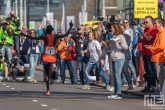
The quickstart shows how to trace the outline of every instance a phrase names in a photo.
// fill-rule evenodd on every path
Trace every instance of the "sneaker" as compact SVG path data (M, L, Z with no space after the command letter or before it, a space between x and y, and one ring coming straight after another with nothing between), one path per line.
M29 82L33 82L33 78L32 77L29 81Z
M112 85L109 90L111 92L115 91L114 90L114 87Z
M113 97L117 96L115 94L113 95L107 96L107 98L112 99L112 97Z
M54 83L59 84L60 84L60 82L57 78L55 81L54 79Z
M132 87L130 87L126 90L133 90L135 88Z
M37 82L37 80L35 79L33 79L33 82Z
M110 99L114 99L117 100L122 99L121 94L115 94L117 95L106 96Z
M66 84L66 82L65 81L61 81L62 84Z
M106 87L107 92L108 91L110 90L110 86L108 84Z
M123 86L128 86L128 83L123 83Z
M50 90L47 90L45 94L46 95L50 95Z
M84 90L90 90L90 86L88 85L86 85L81 88Z
M6 78L5 77L4 82L8 82L8 78Z

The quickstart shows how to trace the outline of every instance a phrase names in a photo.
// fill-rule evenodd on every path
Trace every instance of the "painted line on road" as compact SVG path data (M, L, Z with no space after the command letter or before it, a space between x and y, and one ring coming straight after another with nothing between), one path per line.
M38 102L38 100L31 100L34 102Z
M51 109L54 110L58 110L56 109Z
M10 89L15 90L15 88L12 88Z
M43 104L40 105L44 107L48 106L49 105Z
M4 82L2 85L6 85Z
M7 86L5 87L9 87L11 86Z
M22 91L18 91L16 92L20 92Z

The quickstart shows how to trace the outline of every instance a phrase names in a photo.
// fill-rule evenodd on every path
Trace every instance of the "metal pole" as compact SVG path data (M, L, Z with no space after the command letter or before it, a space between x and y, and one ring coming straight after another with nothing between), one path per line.
M96 5L97 0L94 0L94 15L96 18L97 14L96 15L97 11L96 13L97 8L96 10L97 6L97 3Z
M163 0L163 13L164 11L163 15L164 20L165 18L165 0Z
M98 0L98 2L97 6L98 4L97 9L97 17L101 16L100 15L100 0Z
M49 0L47 0L47 13L49 13Z
M13 4L13 9L16 13L16 6L15 8L16 3L14 1Z
M29 30L29 4L27 7L27 17L26 15L27 19L27 23L26 23Z
M22 13L23 15L22 8L22 3L23 5L22 0L20 0L20 28L22 28L22 20L23 22L22 17L23 19Z
M27 0L24 0L24 25L27 25L27 18L26 20L27 13L26 15L27 11L27 4L26 6Z
M84 12L86 12L87 3L86 0L84 0Z
M106 15L105 10L106 12L105 7L105 0L101 1L103 2L102 12L102 16L105 17L106 16L105 13Z
M17 17L18 15L18 5L16 4L18 4L17 0L15 0L15 9L16 7L15 12Z

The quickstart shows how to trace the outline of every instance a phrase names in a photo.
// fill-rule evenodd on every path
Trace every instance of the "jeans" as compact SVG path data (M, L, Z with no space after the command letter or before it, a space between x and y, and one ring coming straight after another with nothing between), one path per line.
M20 55L19 59L20 57L20 61L21 59L25 64L29 64L29 55Z
M35 70L35 68L37 64L38 58L38 54L30 54L29 58L30 64L30 77L33 78L34 78Z
M144 64L144 68L147 75L148 73L151 79L149 79L151 80L147 82L148 86L148 87L152 86L156 87L156 76L157 78L155 66L153 62L151 62L151 55L144 55L143 58Z
M129 60L129 67L130 67L133 78L133 81L136 81L137 80L136 71L132 61L132 52L130 52L131 58L131 60Z
M14 49L15 49L18 56L20 55L20 46L19 48L20 37L21 36L18 35L14 36Z
M24 75L24 78L26 81L29 74L29 68L24 68L24 72L21 72L17 69L14 68L12 69L13 79L16 79L16 77L19 73L19 75Z
M3 45L1 48L2 55L10 62L11 62L12 56L12 52L11 54L12 48L12 46L7 46Z
M4 74L4 70L0 70L0 76L3 76Z
M110 85L113 86L114 86L114 80L112 67L112 59L110 55L108 55L109 64L109 68L110 74L109 73Z
M112 62L112 66L114 81L114 94L121 94L122 83L121 82L121 74L122 70L125 60L125 58L121 58L123 59L119 59L117 60Z
M57 80L59 75L59 71L61 67L60 59L57 59L56 64L56 71L55 69L56 73L56 78L55 79Z
M78 65L80 68L79 76L80 76L81 83L84 84L84 74L83 63L87 64L89 60L89 57L83 56L85 57L81 56L77 56ZM93 70L91 70L90 73L92 75L94 75Z
M108 84L109 86L109 82L107 77L103 70L103 68L100 63L101 62L97 62L96 65L97 70L99 70L100 74L103 78L107 86ZM89 62L86 68L88 73L89 75L89 73L93 67L94 64L93 64ZM89 85L89 80L87 76L86 77L86 85Z
M78 74L77 76L78 68L77 70L78 65L77 61L73 60L72 59L72 64L74 72L74 82L76 82L77 84L78 80Z
M129 87L133 88L132 83L131 76L128 71L128 65L129 59L125 58L125 60L122 71L122 77L124 73L124 75L127 80Z
M61 61L61 71L60 69L61 77L61 81L63 81L64 83L65 79L65 75L66 65L67 65L69 72L71 81L73 84L74 80L73 69L72 65L71 60L60 59Z
M160 69L159 72L158 76L159 74L158 78L160 85L160 91L162 91L163 86L165 79L165 73L164 75L165 67L165 63L164 62L162 62L160 63L159 64Z

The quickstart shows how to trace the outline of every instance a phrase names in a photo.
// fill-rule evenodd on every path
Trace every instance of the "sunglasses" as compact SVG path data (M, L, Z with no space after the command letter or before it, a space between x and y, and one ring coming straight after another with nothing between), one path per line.
M146 24L149 22L147 21L145 22L143 23Z
M33 34L36 32L33 31L29 33Z
M123 22L124 24L128 24L128 22Z

